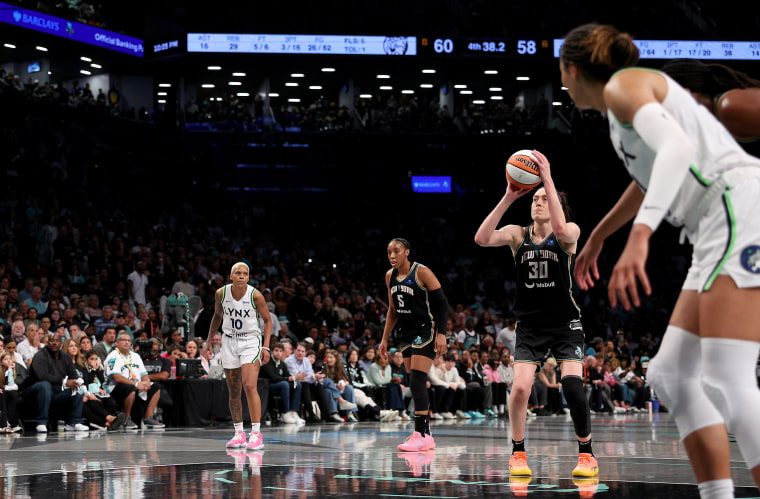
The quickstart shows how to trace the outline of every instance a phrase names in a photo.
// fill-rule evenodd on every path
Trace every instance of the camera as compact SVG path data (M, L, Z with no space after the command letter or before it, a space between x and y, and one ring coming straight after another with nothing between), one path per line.
M140 354L141 359L146 360L150 358L152 346L152 341L148 340L139 340L135 343L138 349L139 356Z

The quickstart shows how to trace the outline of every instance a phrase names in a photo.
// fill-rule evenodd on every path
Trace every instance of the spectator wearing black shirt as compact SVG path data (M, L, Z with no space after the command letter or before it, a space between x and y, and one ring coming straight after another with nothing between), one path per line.
M303 424L306 422L299 417L297 412L300 408L301 400L302 383L297 382L302 381L306 378L303 372L291 375L286 365L283 360L283 347L282 343L277 342L272 345L271 350L272 356L270 362L266 363L261 366L261 374L262 378L269 379L269 391L272 396L279 396L281 401L282 414L282 421L291 424Z

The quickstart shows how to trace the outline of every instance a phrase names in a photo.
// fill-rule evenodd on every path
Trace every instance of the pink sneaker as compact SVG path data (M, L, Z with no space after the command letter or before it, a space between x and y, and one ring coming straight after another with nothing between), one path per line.
M250 432L250 438L248 442L245 446L246 450L254 450L261 449L264 447L262 434L257 432Z
M406 439L404 443L399 445L397 449L401 451L415 452L431 450L435 448L435 443L432 435L426 435L423 437L420 433L415 431L411 436Z
M231 448L239 448L246 447L247 438L245 432L241 431L242 432L237 432L233 438L227 442L226 447Z

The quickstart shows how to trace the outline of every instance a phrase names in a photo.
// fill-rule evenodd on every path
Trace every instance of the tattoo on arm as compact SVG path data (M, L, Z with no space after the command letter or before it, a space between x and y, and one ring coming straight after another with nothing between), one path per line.
M234 422L238 423L243 421L242 406L241 396L242 390L242 368L236 369L225 369L227 384L229 391L229 405L232 418Z

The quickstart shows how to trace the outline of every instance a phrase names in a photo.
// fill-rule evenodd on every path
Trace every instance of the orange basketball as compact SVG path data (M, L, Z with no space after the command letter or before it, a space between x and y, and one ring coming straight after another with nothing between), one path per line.
M506 175L512 185L519 188L526 189L534 187L541 183L539 169L531 150L520 150L509 157L506 166Z

